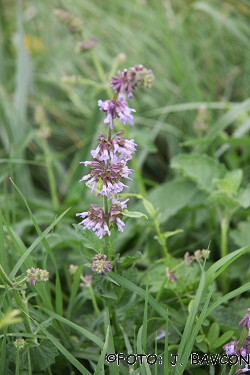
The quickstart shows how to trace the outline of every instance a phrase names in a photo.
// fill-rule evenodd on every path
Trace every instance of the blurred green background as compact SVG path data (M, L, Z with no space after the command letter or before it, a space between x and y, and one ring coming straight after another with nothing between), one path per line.
M0 5L0 157L0 172L1 200L5 214L16 222L25 215L26 210L12 186L8 177L12 178L29 201L31 209L38 210L42 224L48 224L55 215L71 205L68 224L72 223L76 212L86 211L90 202L97 200L79 180L87 171L78 161L90 160L90 150L94 148L100 131L105 132L102 115L97 106L97 100L108 98L110 78L116 71L139 63L153 70L155 81L152 89L137 90L130 106L136 109L134 128L127 128L127 136L134 138L139 147L133 167L137 172L130 192L148 194L153 200L157 198L158 188L174 178L175 172L169 167L171 158L181 152L201 151L204 146L208 155L217 156L229 168L243 168L245 183L250 179L249 125L248 104L241 114L230 117L230 111L236 103L247 100L249 96L250 5L248 0L238 1L151 0L123 1L80 0L71 2L53 0L49 2L1 0ZM72 35L53 12L56 7L82 18L84 25L83 35ZM190 217L181 216L168 222L168 228L189 227ZM207 136L215 124L228 113L227 126L216 131L211 139ZM89 40L93 37L97 39L93 49L79 52L78 43ZM61 78L74 75L79 83L72 85ZM142 231L135 226L145 224L131 224L134 233L127 231L128 238ZM206 219L200 216L194 224L197 230ZM160 203L167 206L169 197L162 193ZM162 224L178 211L178 207L169 215L163 216ZM178 246L184 246L185 241L189 243L188 234ZM210 233L200 245L207 246ZM96 69L102 65L102 74ZM136 238L137 248L141 246Z

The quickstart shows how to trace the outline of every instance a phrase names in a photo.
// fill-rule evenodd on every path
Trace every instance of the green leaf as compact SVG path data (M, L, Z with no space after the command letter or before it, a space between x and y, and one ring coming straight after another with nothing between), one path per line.
M149 194L148 198L152 203L154 207L159 209L160 217L160 222L162 223L168 220L172 216L185 207L196 197L197 193L197 188L194 183L183 178L179 178L172 181L165 183L158 187L152 190Z
M122 266L124 267L130 265L128 264L134 263L135 260L140 259L142 255L141 252L138 251L132 256L121 257L118 261L121 265Z
M198 335L196 338L196 343L200 343L204 341L206 337L205 335Z
M96 234L91 230L87 229L83 229L83 227L76 224L73 224L80 239L83 240L83 245L87 248L89 248L95 250L97 253L102 252L103 248L103 246L102 242Z
M43 371L47 369L51 365L55 362L55 357L59 354L56 348L49 340L45 339L39 344L32 343L28 345L23 349L19 350L20 366L21 369L29 369L29 361L28 357L30 356L32 370L39 371ZM8 345L10 356L10 360L15 361L17 349L12 342Z
M143 204L146 210L151 217L153 217L156 211L151 203L151 202L144 198L142 198L143 200Z
M212 346L213 349L215 349L219 347L222 347L222 345L229 341L232 336L233 336L234 332L235 331L231 330L226 332L221 336L220 336Z
M133 218L137 218L144 217L147 219L149 218L144 214L140 212L136 211L132 211L124 210L120 213L123 215L127 217Z
M238 198L238 200L241 206L246 209L247 208L250 206L250 184L248 184L246 188L241 190L239 193Z
M171 162L171 167L178 170L185 176L191 179L196 182L200 189L204 190L208 192L213 191L215 187L214 184L215 179L221 179L225 176L226 172L224 165L220 164L216 159L208 156L204 154L181 154L174 157Z
M207 338L210 344L212 344L219 338L220 328L219 324L216 322L214 322L211 326L209 331L208 334Z
M250 217L248 217L248 220L243 222L239 222L237 228L233 230L230 231L230 237L232 238L236 245L237 245L241 247L245 246L250 243Z
M224 191L218 191L214 192L210 195L209 200L210 201L216 204L229 210L233 211L240 207L239 201L229 193Z
M184 231L181 229L177 229L174 231L170 231L162 233L161 234L164 238L168 238L176 234L181 233Z
M220 190L228 192L234 194L238 189L241 183L243 175L243 173L241 169L236 169L238 170L231 171L226 173L225 177L222 179L215 180L215 182Z

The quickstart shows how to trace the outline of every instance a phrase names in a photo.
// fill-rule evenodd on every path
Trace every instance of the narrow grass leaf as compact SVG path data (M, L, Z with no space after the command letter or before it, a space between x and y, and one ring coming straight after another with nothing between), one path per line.
M76 297L79 286L80 279L83 267L84 266L79 266L76 271L71 289L70 298L69 297L68 307L66 315L66 317L69 321L71 318L72 312L75 301L75 297Z
M110 325L108 325L106 335L105 340L101 354L95 370L94 375L99 375L101 370L104 371L104 368L105 356L107 352L108 343L110 330Z
M90 332L76 324L49 310L43 307L38 306L40 307L39 308L46 312L46 314L67 325L71 327L77 331L77 332L82 334L83 336L87 338L91 341L95 343L96 345L102 349L104 344L102 340Z
M130 290L135 293L139 295L140 297L144 299L146 298L146 294L144 290L139 287L135 285L131 282L125 278L119 275L112 272L109 274L111 279L113 279L126 289ZM166 315L166 311L157 303L153 297L149 295L148 298L148 302L160 316L164 318L165 321Z

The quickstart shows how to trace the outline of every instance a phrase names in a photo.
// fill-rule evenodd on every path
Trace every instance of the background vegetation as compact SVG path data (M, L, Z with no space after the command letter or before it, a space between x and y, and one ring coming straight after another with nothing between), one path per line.
M249 307L249 261L250 219L248 208L250 204L250 143L249 90L250 6L248 0L236 1L155 0L119 1L86 0L70 2L63 0L40 1L0 0L0 158L1 242L0 263L10 282L31 267L39 267L50 272L50 281L20 291L24 302L28 302L32 333L27 332L11 311L18 306L2 274L1 305L1 374L128 374L208 374L229 373L226 366L204 364L193 366L189 360L191 352L223 354L222 345L240 336L238 322ZM129 209L147 213L148 219L127 220L125 230L114 242L114 269L110 277L93 277L92 288L79 287L82 276L91 273L89 266L97 245L71 224L77 224L76 213L86 211L91 203L96 203L86 186L77 182L86 172L80 161L90 160L90 151L95 147L99 132L104 131L103 118L96 100L110 98L110 77L118 71L139 63L153 70L155 78L153 88L136 91L131 106L136 109L134 127L126 130L128 138L133 138L139 147L131 166L135 171L129 192L138 195L130 199ZM164 364L139 366L109 365L105 359L106 353L156 353L164 358ZM53 13L54 8L61 8L81 18L84 23L83 35L72 35ZM185 253L210 248L210 260L190 266L181 263ZM93 50L79 51L79 42L88 41L91 37L97 38ZM178 352L185 366L169 367L170 354ZM27 339L28 348L18 351L12 343L18 336ZM178 280L172 283L166 276L166 267L173 271ZM70 263L79 267L73 277L69 270ZM170 333L163 339L156 339L162 329ZM98 307L93 306L93 293Z

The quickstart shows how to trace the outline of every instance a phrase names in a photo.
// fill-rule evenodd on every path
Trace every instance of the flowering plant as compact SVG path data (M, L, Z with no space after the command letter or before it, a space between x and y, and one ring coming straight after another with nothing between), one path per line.
M132 91L138 87L142 86L151 87L153 80L153 76L152 72L141 65L136 65L122 72L118 71L118 76L113 76L111 85L115 92L112 100L98 101L98 105L101 111L105 113L104 123L108 123L107 138L102 134L99 135L97 149L90 151L94 160L81 162L86 166L90 166L90 173L82 177L80 182L85 181L87 186L91 188L91 192L103 197L103 207L91 203L89 210L85 212L78 213L75 215L83 219L78 225L83 225L83 229L88 229L93 231L100 239L104 238L105 242L104 248L104 252L110 254L108 237L113 229L123 232L124 224L122 217L124 211L127 207L127 203L129 199L122 201L118 194L122 192L124 188L129 188L122 181L122 179L133 180L129 177L134 171L128 168L127 162L132 159L132 155L136 150L136 145L133 139L129 140L123 137L124 131L120 130L112 137L112 131L115 127L114 122L117 117L122 124L134 125L133 116L134 109L130 108L125 100L126 96L129 98L133 97ZM92 259L92 271L100 274L110 272L112 268L111 262L106 260L107 255L101 253Z

